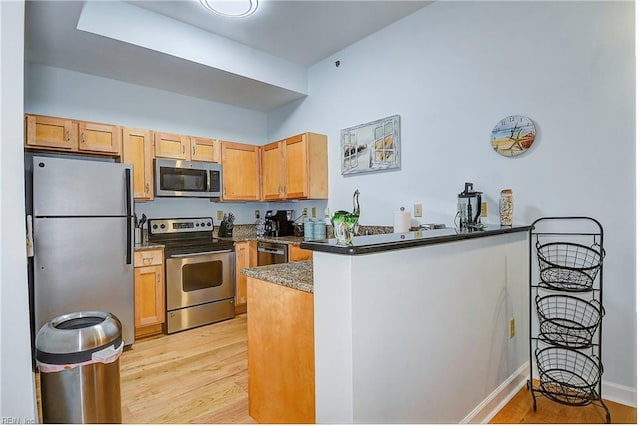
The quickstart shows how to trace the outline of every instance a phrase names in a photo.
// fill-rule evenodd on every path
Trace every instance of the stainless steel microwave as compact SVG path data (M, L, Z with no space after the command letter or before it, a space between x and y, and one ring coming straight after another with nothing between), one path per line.
M155 195L159 197L204 197L217 198L222 196L222 173L221 164L181 160L163 159L155 159Z

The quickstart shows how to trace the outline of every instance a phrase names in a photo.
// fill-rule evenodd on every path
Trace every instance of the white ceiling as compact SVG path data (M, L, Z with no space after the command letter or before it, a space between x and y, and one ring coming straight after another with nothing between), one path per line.
M96 75L238 106L266 111L306 95L306 89L295 81L299 75L306 84L306 68L427 5L430 1L409 0L373 1L260 0L258 12L245 19L219 17L203 9L198 0L164 1L141 0L122 2L117 1L99 2L91 1L84 11L85 1L26 1L25 56L27 61ZM162 37L172 37L188 51L188 46L197 46L198 53L184 54L164 49ZM235 52L228 64L202 58L202 50L214 58L217 47ZM276 75L292 76L291 85ZM81 13L85 24L79 25ZM242 71L252 67L252 72ZM145 37L148 43L140 43Z

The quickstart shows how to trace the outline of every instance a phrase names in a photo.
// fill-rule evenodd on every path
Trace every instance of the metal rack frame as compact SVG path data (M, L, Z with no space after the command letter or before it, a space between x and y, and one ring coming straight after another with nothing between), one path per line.
M606 253L603 247L604 233L602 225L595 218L578 216L542 217L533 222L530 232L529 275L530 296L529 301L529 318L530 328L529 351L530 369L527 387L531 392L534 412L538 409L536 399L538 393L551 400L565 405L582 406L596 403L604 409L607 423L611 423L610 411L602 399L602 374L604 370L601 361L602 349L602 318L605 314L603 302L603 261ZM541 246L561 246L561 250L551 253L558 258L562 255L573 258L566 262L560 262L544 258L549 252L541 253ZM565 299L560 307L546 305L541 308L541 300L556 296ZM550 320L540 312L548 308L551 315L561 316ZM540 378L538 385L534 385L534 362Z

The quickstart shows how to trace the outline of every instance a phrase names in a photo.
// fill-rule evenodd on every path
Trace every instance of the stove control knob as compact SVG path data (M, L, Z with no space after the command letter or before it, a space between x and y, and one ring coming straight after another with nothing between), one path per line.
M207 222L207 226L210 227L211 226L211 222Z
M204 227L205 225L204 221L203 223L202 221L201 226Z
M152 227L154 230L158 228L158 225L156 224L155 223Z
M197 227L201 225L198 223L195 224L196 228Z
M160 227L161 229L165 229L166 227L166 225L165 224L161 224Z

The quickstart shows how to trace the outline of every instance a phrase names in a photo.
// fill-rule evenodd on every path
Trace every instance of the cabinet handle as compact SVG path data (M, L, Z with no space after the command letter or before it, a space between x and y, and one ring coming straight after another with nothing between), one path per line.
M148 194L149 190L149 184L148 181L145 185L145 192L147 192Z
M143 258L143 264L146 265L150 265L152 262L153 258Z
M81 135L81 143L85 144L86 143L85 140L85 132L82 132Z
M192 148L192 155L195 155L196 153L196 148L194 145Z
M185 147L186 146L182 145L182 152L184 155L185 151Z
M70 132L68 129L66 132L66 141L69 142L70 140Z

